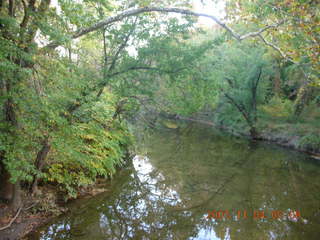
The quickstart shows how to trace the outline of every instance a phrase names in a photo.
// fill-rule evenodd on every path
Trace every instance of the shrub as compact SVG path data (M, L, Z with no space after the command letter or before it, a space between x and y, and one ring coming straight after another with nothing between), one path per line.
M294 112L294 103L287 99L282 99L279 97L273 97L269 102L268 104L261 107L261 110L269 117L275 118L282 119L286 121L290 121L293 120Z
M299 146L304 148L308 150L314 151L318 151L320 148L320 135L315 133L311 133L302 137L299 142Z

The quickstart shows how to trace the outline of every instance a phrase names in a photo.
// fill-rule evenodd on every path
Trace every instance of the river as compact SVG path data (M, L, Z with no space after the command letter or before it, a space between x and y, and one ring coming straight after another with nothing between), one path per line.
M203 239L262 240L267 239L318 240L320 235L320 162L300 153L262 142L251 142L247 140L226 135L209 127L193 124L186 127L156 131L146 135L139 142L140 154L135 156L130 164L120 171L108 185L108 191L93 198L77 200L71 204L69 213L55 219L26 238L31 240L87 239L91 240L110 239Z

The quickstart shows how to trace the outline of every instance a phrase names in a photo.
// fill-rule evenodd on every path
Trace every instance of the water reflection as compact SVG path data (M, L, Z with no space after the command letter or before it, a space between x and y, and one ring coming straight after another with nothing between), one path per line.
M319 164L308 159L305 155L260 143L253 143L212 133L212 129L197 126L189 128L170 131L154 132L143 144L148 153L144 156L140 154L134 158L131 166L125 169L112 181L109 192L94 199L77 201L70 214L58 219L28 239L208 239L254 239L318 239L320 223L320 194L320 169ZM229 210L231 217L218 219L208 218L208 212L214 210ZM264 211L266 218L254 218L254 211ZM301 217L286 215L293 211L300 211ZM271 217L274 211L280 211L284 214L276 218ZM247 211L247 218L242 214ZM241 215L237 216L239 210Z
M146 185L150 193L150 200L155 201L161 200L172 206L176 205L181 202L180 198L178 193L169 186L166 185L164 176L152 166L147 156L140 156L138 155L133 158L133 166L138 177L140 181L140 183ZM131 177L134 177L133 173Z

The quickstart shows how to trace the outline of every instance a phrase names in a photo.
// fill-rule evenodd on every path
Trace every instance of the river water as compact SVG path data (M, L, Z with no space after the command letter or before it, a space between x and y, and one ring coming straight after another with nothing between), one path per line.
M120 171L107 187L108 191L91 199L81 199L72 204L70 213L56 219L27 238L30 240L41 239L45 240L72 239L82 240L123 239L203 239L262 240L266 239L315 240L320 239L320 162L310 159L307 155L261 142L256 143L234 137L227 136L210 128L193 124L183 128L155 131L150 134L142 134L143 138L140 142L140 154L134 157L131 164Z

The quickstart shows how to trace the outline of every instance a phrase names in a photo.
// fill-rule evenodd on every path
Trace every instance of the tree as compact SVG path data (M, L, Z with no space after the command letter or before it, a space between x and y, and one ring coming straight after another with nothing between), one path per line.
M167 100L166 108L171 107L169 111L182 115L189 116L193 114L197 115L206 109L213 113L215 120L223 125L232 126L244 122L249 129L250 134L253 139L259 139L259 134L257 129L258 113L258 105L265 102L265 96L272 71L273 62L268 55L266 49L254 43L240 43L233 41L226 41L226 37L217 32L214 36L210 35L201 40L199 36L195 38L199 42L203 41L205 43L206 39L213 39L205 50L195 62L192 62L192 67L174 76L173 81L164 88L164 96ZM200 50L202 44L198 43L195 52ZM185 44L193 45L190 41Z
M260 48L252 44L236 44L228 43L221 46L216 53L218 57L215 64L216 72L216 79L219 83L222 97L221 101L226 101L233 106L246 122L250 129L250 134L253 139L259 138L256 125L258 120L258 115L257 108L258 104L264 101L264 97L260 83L263 82L269 78L270 73L270 69L272 66L271 62L264 56L265 52L265 48ZM229 116L232 115L229 111Z
M295 115L300 116L312 93L312 86L319 86L319 75L320 71L319 58L319 51L320 41L318 32L320 20L319 15L319 3L316 1L273 1L275 0L263 1L258 0L250 1L229 0L227 6L229 19L236 23L250 23L255 25L255 27L260 27L271 24L275 22L281 22L277 29L257 35L266 45L270 46L280 54L284 61L288 61L298 66L299 70L303 76L298 93L295 106Z

